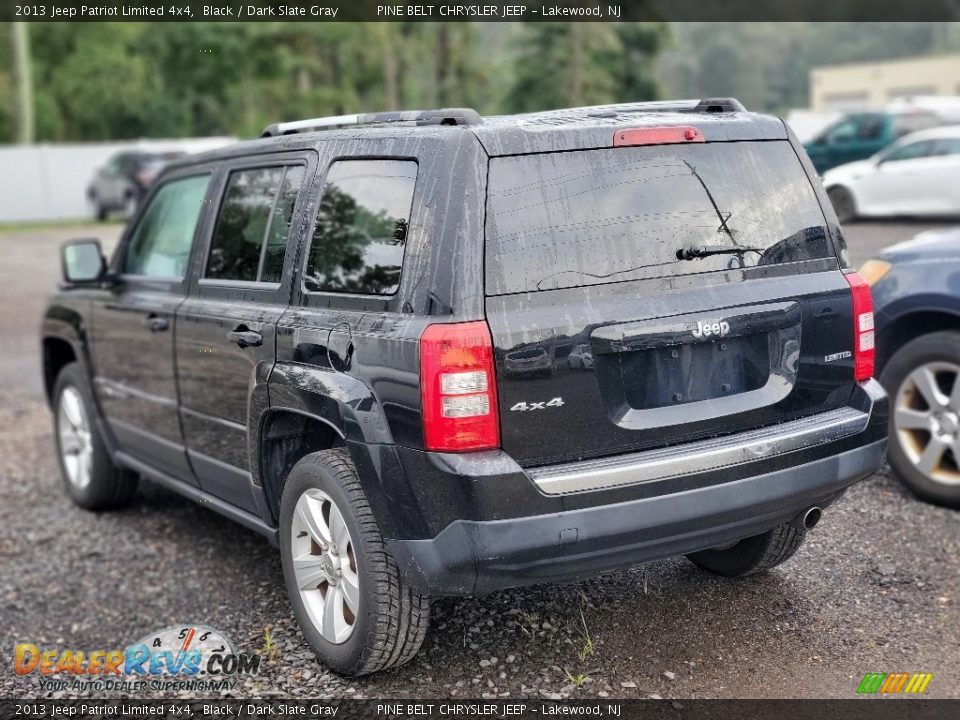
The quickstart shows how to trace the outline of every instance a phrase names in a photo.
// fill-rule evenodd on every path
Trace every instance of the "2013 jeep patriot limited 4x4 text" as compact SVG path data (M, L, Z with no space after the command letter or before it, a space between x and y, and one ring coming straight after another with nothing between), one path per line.
M367 673L410 660L425 637L431 596L477 593L530 583L563 581L682 553L707 570L735 577L765 570L791 557L826 505L884 461L888 400L872 376L873 324L869 290L848 264L840 228L802 148L780 119L748 113L733 99L597 107L484 119L467 109L325 118L270 126L261 139L178 161L160 176L108 264L95 241L74 241L63 248L65 283L48 308L43 325L44 369L66 488L77 504L95 510L127 501L140 475L194 498L278 543L287 588L300 628L323 662L343 674Z

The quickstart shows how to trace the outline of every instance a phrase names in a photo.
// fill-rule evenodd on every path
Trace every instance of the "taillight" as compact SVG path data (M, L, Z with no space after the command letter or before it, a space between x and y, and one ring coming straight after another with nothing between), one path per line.
M854 380L858 382L869 379L874 375L875 345L874 318L869 284L856 271L844 275L851 288L854 319Z
M669 127L636 128L619 130L614 133L613 142L613 147L647 145L686 143L702 143L706 141L699 129L691 126L673 126Z
M429 325L420 337L420 380L424 441L426 449L442 451L467 451L499 447L499 428L492 341L486 321Z

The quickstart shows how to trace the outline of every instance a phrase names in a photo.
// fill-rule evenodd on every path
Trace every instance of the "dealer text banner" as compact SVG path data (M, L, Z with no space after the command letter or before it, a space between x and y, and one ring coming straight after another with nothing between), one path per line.
M352 22L361 21L404 22L417 21L430 22L463 21L501 22L545 21L552 22L579 21L605 22L663 20L730 21L844 21L947 21L960 17L960 4L949 0L915 0L909 3L886 0L847 0L831 3L820 0L795 0L789 3L782 0L629 0L619 3L561 0L550 2L486 2L480 3L436 2L406 3L363 0L262 0L203 3L186 0L102 0L91 2L72 0L39 0L31 3L2 3L0 21L74 21L234 22L241 21Z

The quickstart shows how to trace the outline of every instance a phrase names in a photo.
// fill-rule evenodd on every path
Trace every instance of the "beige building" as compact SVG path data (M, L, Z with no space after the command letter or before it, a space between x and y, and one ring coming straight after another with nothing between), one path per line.
M810 88L811 110L822 113L841 112L871 108L882 108L890 102L915 96L960 96L960 55L943 55L908 59L828 66L813 69L810 73Z

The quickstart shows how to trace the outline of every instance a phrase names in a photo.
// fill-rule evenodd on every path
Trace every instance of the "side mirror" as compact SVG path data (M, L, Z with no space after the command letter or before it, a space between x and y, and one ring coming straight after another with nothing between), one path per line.
M93 239L79 239L66 242L61 249L62 268L64 281L69 285L90 285L99 283L106 276L106 263L99 240Z

